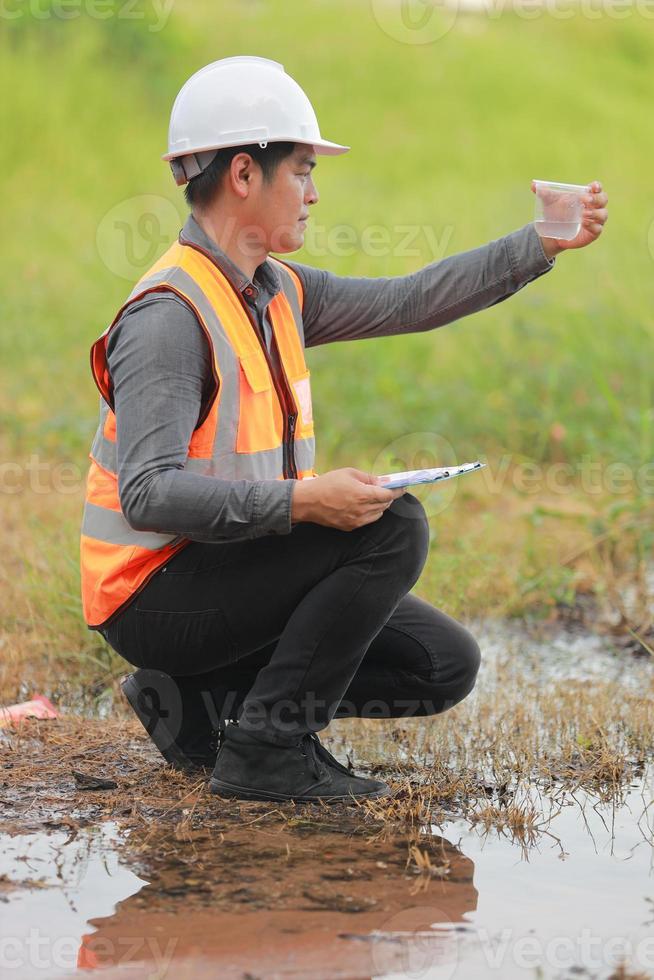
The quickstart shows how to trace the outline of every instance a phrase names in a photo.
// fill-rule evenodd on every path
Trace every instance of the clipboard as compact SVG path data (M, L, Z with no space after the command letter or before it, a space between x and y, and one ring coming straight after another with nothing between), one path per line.
M440 482L483 468L487 465L479 461L453 466L400 472L379 476L380 485L388 489L393 489L421 484Z

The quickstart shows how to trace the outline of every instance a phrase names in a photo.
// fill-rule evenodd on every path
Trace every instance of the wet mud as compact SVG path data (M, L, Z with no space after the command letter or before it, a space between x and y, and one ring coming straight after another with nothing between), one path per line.
M77 976L177 978L412 978L600 980L654 977L654 775L651 762L651 671L646 664L636 672L608 654L579 647L532 646L534 657L507 657L505 636L486 645L489 665L484 691L472 697L449 729L427 720L386 723L343 722L331 727L326 740L338 757L390 781L392 797L362 805L300 806L224 801L208 793L206 779L179 774L167 767L139 725L117 707L111 718L82 718L65 713L56 721L31 720L0 734L0 976L28 980ZM559 739L569 712L576 712L576 726ZM520 747L524 762L510 755Z

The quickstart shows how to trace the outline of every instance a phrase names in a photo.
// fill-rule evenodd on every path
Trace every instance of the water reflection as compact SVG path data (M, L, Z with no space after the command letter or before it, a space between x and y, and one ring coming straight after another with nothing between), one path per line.
M172 848L151 840L138 859L146 862L148 883L129 868L137 835L119 852L114 826L72 837L63 833L2 838L0 902L0 975L22 978L70 976L82 969L103 968L103 976L203 977L284 976L339 977L502 978L609 977L621 960L646 973L654 970L653 780L650 770L628 790L620 807L604 806L587 794L574 794L552 809L549 827L529 847L526 861L508 834L457 821L426 829L411 838L391 833L373 837L361 822L341 811L311 821L278 819L226 828L220 834L203 827L180 834Z
M230 832L223 841L193 840L193 846L201 848L201 866L190 875L184 860L170 856L156 870L156 881L120 905L113 916L92 920L97 932L85 938L85 949L102 965L117 962L116 950L129 944L154 950L160 962L174 941L175 977L184 966L192 977L261 975L261 971L335 977L347 963L347 976L372 976L382 959L387 970L401 964L403 949L396 936L399 926L414 933L423 929L424 923L463 923L465 914L476 909L478 895L473 883L474 863L444 837L434 836L422 847L435 873L407 864L407 838L389 834L383 839L369 840L364 833L339 832L335 821L329 828L283 827ZM453 954L447 934L434 934L438 941L429 954L437 960ZM207 887L203 902L188 904L189 879ZM177 894L181 887L188 897Z
M65 831L11 835L0 834L0 975L28 980L61 976L76 972L82 935L86 930L86 921L91 914L111 915L118 902L141 889L145 882L119 861L119 839L115 824L105 823L77 834Z

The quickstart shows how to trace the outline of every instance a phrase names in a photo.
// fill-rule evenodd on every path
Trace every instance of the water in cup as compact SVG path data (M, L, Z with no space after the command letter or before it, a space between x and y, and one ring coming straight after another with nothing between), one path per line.
M581 199L589 190L588 185L578 185L539 180L534 180L536 190L535 213L535 229L541 237L569 240L575 238L581 227L581 218L584 205Z

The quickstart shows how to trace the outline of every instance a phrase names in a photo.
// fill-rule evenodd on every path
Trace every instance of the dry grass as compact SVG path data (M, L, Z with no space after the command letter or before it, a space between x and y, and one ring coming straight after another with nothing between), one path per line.
M112 652L98 635L88 631L82 619L79 580L79 532L83 500L81 491L71 494L35 493L27 491L19 494L4 494L2 502L3 555L0 565L0 703L9 703L27 698L38 690L70 705L85 703L88 708L124 667L124 663Z
M645 654L652 643L652 614L646 563L639 555L639 525L652 519L645 512L634 515L629 506L609 518L610 500L591 500L580 491L549 499L545 493L532 496L517 491L508 477L502 493L489 493L480 481L463 486L450 506L431 520L435 543L416 592L458 617L514 616L534 613L554 621L561 615L579 620L588 606L587 627L611 631L626 644ZM88 632L82 619L79 591L78 545L83 496L81 486L74 493L22 491L16 494L3 493L3 551L0 573L0 703L11 703L40 690L71 705L92 707L124 669L124 664L97 634Z
M378 826L425 827L458 812L482 828L493 827L526 843L543 830L546 820L538 793L554 799L561 789L570 795L583 788L605 801L618 801L628 781L644 769L654 747L654 677L648 669L649 653L638 664L624 652L625 683L601 678L561 679L538 670L530 660L527 634L524 648L483 667L476 693L444 716L422 720L336 722L326 735L335 750L389 779L394 795L367 808L364 816ZM92 711L99 698L118 694L116 680L126 666L81 620L77 558L81 494L5 494L3 515L4 550L0 576L0 702L11 703L39 690L50 695L67 713ZM525 583L525 565L560 568L563 557L576 572L578 585L601 596L617 627L640 631L639 650L652 623L643 612L647 603L645 566L641 563L629 571L630 541L619 537L620 517L612 534L594 532L585 502L569 500L566 516L541 516L536 535L533 500L514 492L482 499L479 488L467 490L435 521L439 538L417 591L455 612L454 587L465 594L467 613L516 610L516 581ZM108 763L124 750L122 701L118 695L112 710L113 722L102 723L97 731L70 717L60 725L38 729L47 742L47 763L61 774L62 746L57 746L57 733L78 733L82 753L107 730ZM545 581L522 592L527 606L537 598L556 613L557 605ZM188 793L188 780L169 773L176 786ZM632 670L642 671L641 686L628 682ZM182 808L175 792L167 804L176 812ZM464 556L454 570L447 562L447 556ZM505 535L508 520L513 533Z
M394 792L391 801L380 800L368 806L377 817L415 827L439 821L455 812L484 828L492 827L526 844L546 830L558 805L584 790L602 803L619 804L630 781L642 774L654 754L654 674L647 664L638 665L625 656L624 680L584 679L553 679L538 671L530 673L507 657L483 668L475 694L446 714L425 720L336 722L330 727L331 748L359 763L365 762L373 773L392 779Z
M548 827L556 807L583 790L601 802L619 804L629 782L646 770L654 747L654 674L648 666L625 662L624 681L543 679L540 673L530 675L507 657L485 666L474 694L448 713L434 718L398 720L351 720L334 722L324 739L339 756L352 758L357 766L389 779L393 795L358 807L372 834L393 826L419 830L459 814L482 829L493 828L527 845ZM46 771L49 788L44 797L49 806L73 798L82 799L71 781L72 768L118 779L123 791L129 791L129 819L152 828L173 813L176 825L192 824L199 806L205 814L212 804L192 781L159 765L159 757L131 718L124 720L124 704L118 700L112 718L105 721L69 717L55 723L32 723L12 736L3 753L10 764L5 774L10 786L33 786L37 804ZM114 818L121 805L114 795L94 795L96 802L106 799ZM306 820L308 815L291 806L285 819Z
M618 966L609 977L608 980L651 980L651 974L647 974L641 971L635 972L623 963Z

